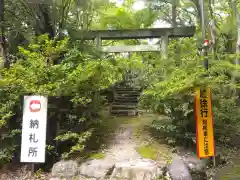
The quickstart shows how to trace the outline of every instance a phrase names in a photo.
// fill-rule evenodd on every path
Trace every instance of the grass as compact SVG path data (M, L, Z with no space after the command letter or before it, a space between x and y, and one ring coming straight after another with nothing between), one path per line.
M138 118L138 122L139 122L135 128L134 133L134 137L139 140L141 144L142 145L135 149L143 158L146 158L159 161L168 161L171 159L172 149L172 148L163 141L160 141L160 139L156 140L155 138L151 136L151 134L149 130L149 127L152 122L152 120L157 119L161 120L165 118L162 117L149 115L147 116L143 116Z
M106 154L102 153L98 152L100 153L94 153L89 156L89 159L104 159L105 155Z
M157 155L158 153L157 149L156 149L150 145L143 145L145 146L141 146L136 149L137 152L144 158L155 160L157 159Z
M222 172L221 178L220 176L220 180L230 180L239 179L240 177L240 166L238 165L234 165L236 166L232 166L226 167L227 171L225 170L227 172L224 172L223 169L221 173L220 171L220 175Z
M141 127L136 127L133 133L136 138L139 139L141 136L143 132L143 128Z
M144 158L146 158L154 160L168 160L169 158L169 152L171 152L170 147L168 146L163 142L158 142L154 140L151 136L148 130L149 125L151 124L154 119L156 119L160 120L164 119L163 117L151 114L146 114L141 116L135 117L109 117L105 116L103 120L104 123L104 127L102 129L106 138L113 137L117 129L121 126L126 126L130 125L134 127L133 135L140 144L140 146L135 150ZM104 154L100 153L95 154L91 155L91 158L99 159L104 158Z

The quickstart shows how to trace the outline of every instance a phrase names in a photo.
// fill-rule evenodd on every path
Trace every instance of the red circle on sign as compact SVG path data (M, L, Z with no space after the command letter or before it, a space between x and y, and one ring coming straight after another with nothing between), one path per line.
M41 109L41 104L39 100L32 100L31 102L30 100L29 108L31 112L39 112Z

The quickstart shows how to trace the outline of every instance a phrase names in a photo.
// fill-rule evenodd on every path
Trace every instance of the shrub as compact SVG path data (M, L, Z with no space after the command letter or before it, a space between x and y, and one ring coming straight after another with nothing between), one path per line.
M104 106L105 102L105 98L101 96L101 91L113 85L122 79L122 72L127 62L123 59L114 64L110 59L102 59L97 56L90 53L81 51L78 43L69 43L68 39L58 41L55 39L49 39L46 34L36 38L34 43L30 44L28 48L19 47L18 58L17 62L8 69L2 70L2 78L0 81L0 133L1 137L0 142L0 165L12 160L14 154L19 154L20 137L22 117L21 100L24 95L39 95L48 96L49 101L48 120L50 124L54 127L54 122L60 123L60 134L55 140L70 143L71 146L68 152L63 153L64 157L70 157L69 155L83 151L93 136L99 121L99 112ZM48 146L51 150L50 154L54 152L53 146ZM53 143L55 139L51 139L49 142ZM53 131L48 129L49 132Z
M188 145L190 141L194 143L193 138L195 135L194 101L194 91L195 87L208 86L212 88L213 92L213 108L215 127L215 139L219 142L222 136L229 137L232 132L239 123L239 107L236 100L238 98L236 94L232 94L232 90L237 88L240 82L236 81L233 85L231 77L232 72L237 72L240 68L231 64L231 60L236 57L229 55L230 56L220 55L221 60L215 61L210 61L210 66L208 71L205 71L201 64L202 64L202 60L197 56L196 45L194 39L187 39L182 41L182 44L177 44L178 48L181 50L177 58L172 52L176 50L172 47L176 47L176 41L169 45L170 53L168 60L157 59L163 64L157 67L159 69L165 69L161 76L155 76L155 80L148 81L148 85L141 97L140 103L143 108L152 110L154 112L165 115L169 120L164 125L162 121L153 121L152 128L155 132L161 132L171 144L179 143L183 144L186 140ZM221 129L228 127L226 132ZM167 60L169 66L165 66Z

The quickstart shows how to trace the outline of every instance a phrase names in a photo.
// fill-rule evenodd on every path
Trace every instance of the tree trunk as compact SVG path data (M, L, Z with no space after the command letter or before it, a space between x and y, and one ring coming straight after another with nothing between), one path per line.
M237 57L235 61L235 64L238 65L239 65L239 60L240 46L240 15L238 11L236 9L236 15L237 29L237 36L236 51Z
M176 18L177 14L176 16L177 6L177 0L172 0L172 27L175 28L177 24L176 22Z
M53 38L55 35L55 30L54 26L50 12L51 12L49 5L50 4L32 4L30 3L28 4L29 8L33 9L33 10L36 14L36 18L33 19L35 25L34 30L36 35L38 36L44 34L48 34L50 38Z
M201 10L201 6L199 2L199 0L192 0L192 1L195 5L196 6L197 14L198 18L197 16L198 24L200 24L201 27L202 25L202 21Z
M0 0L0 34L1 32L0 37L0 53L1 59L0 68L8 68L10 65L7 59L7 51L6 51L7 49L5 35L4 18L4 0Z
M217 44L217 40L216 35L217 37L216 28L216 24L214 14L214 4L215 6L214 0L210 0L209 7L210 11L210 15L211 19L209 26L210 26L211 44L212 50L213 60L217 59L216 58Z
M236 0L232 0L231 2L231 6L234 20L235 20L236 25L237 29L236 28L237 32L237 37L236 50L236 54L237 56L235 60L234 64L238 66L239 65L239 61L240 45L240 15L237 9L237 2ZM236 79L236 73L238 72L234 71L232 75L233 95L236 95L237 91L236 87L235 89ZM239 95L239 92L238 93Z

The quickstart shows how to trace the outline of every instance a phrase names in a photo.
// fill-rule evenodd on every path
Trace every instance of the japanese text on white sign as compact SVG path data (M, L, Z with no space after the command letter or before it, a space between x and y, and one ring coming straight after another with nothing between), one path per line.
M21 162L38 163L44 163L45 161L45 157L46 135L47 113L47 98L42 96L24 96L23 120L22 129L22 133L21 154Z

